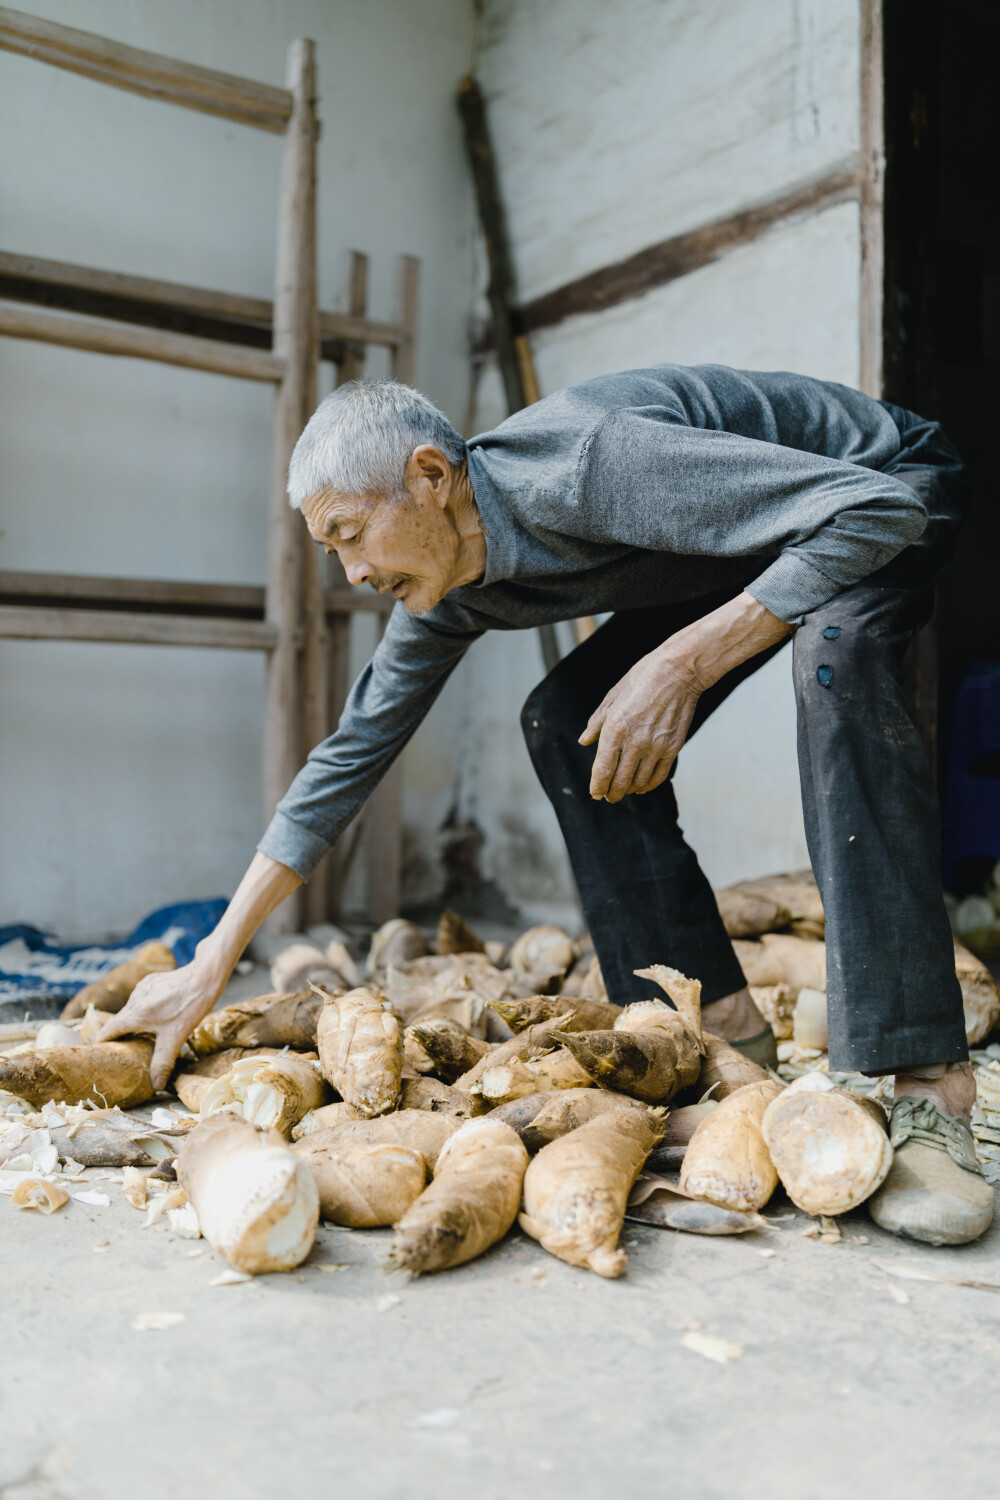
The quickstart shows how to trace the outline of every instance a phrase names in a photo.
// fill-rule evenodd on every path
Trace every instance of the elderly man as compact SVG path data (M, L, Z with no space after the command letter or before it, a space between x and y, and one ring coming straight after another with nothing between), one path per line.
M559 818L610 999L623 1004L646 992L631 971L659 960L701 978L706 1027L763 1061L774 1059L774 1039L753 1003L706 879L681 833L670 775L683 743L734 688L792 637L801 787L808 844L826 912L832 1066L895 1076L894 1165L871 1210L884 1228L932 1243L969 1241L989 1225L994 1198L978 1169L968 1122L975 1096L950 933L939 884L937 815L933 780L900 686L903 650L931 613L933 583L950 555L966 494L961 463L937 425L844 387L798 376L667 365L598 378L552 395L467 444L428 400L399 383L364 380L346 385L322 402L299 440L290 466L289 493L317 543L338 556L352 585L369 584L399 601L376 653L354 687L336 733L313 751L282 802L226 915L186 969L147 978L103 1034L155 1033L154 1078L162 1084L185 1036L216 1001L253 931L332 846L422 720L452 670L479 635L610 611L613 617L548 675L527 701L521 718L533 763Z

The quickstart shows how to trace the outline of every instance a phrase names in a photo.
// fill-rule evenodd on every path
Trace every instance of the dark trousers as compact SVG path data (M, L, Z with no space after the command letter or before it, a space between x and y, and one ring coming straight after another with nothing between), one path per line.
M964 1060L968 1054L951 935L940 884L939 816L933 776L902 690L902 663L907 644L932 614L934 583L950 555L968 494L959 458L935 425L889 407L901 430L903 449L891 471L920 492L931 514L924 536L887 566L804 619L792 638L800 781L808 848L825 908L831 1065L838 1069L887 1074L913 1066ZM732 596L730 592L683 603L618 613L556 667L529 696L521 721L535 769L559 819L609 996L620 1005L659 991L633 977L633 970L660 961L701 980L706 1004L746 984L708 883L680 829L672 780L643 796L630 795L616 805L591 800L588 789L595 749L579 747L576 740L605 694L643 655ZM734 689L782 646L750 659L701 696L689 737Z

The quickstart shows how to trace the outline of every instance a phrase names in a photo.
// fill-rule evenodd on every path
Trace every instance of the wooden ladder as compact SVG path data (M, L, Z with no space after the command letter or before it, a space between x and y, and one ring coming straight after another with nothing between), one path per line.
M265 811L268 818L310 749L337 723L347 694L350 621L355 612L375 612L384 626L392 602L330 583L326 557L307 543L302 521L288 506L285 481L292 450L317 401L317 367L321 357L336 364L338 384L361 373L367 346L389 348L394 377L411 384L415 374L418 262L400 257L397 319L382 323L367 316L367 257L354 253L348 313L318 310L316 256L316 73L313 41L296 39L289 48L285 90L144 51L0 6L0 48L151 98L283 135L274 302L0 251L0 335L164 363L273 384L276 395L265 587L0 572L0 638L92 641L259 650L268 656L263 754ZM401 776L397 765L383 781L365 812L369 845L368 916L378 923L399 910ZM277 931L338 917L347 863L338 846L299 897L284 904L272 921Z

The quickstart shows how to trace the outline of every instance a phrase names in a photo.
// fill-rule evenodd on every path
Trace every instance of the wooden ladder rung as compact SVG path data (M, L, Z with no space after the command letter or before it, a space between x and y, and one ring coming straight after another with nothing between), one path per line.
M148 613L134 611L60 608L30 606L0 605L0 638L28 640L56 640L272 651L278 638L274 627L262 621Z
M43 342L92 352L150 360L244 379L280 384L285 372L285 361L269 352L190 335L108 322L91 318L67 317L59 314L43 313L0 301L0 336Z

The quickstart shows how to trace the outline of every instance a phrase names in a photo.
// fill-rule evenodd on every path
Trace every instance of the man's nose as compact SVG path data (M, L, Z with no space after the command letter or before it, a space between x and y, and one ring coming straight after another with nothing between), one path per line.
M349 582L353 586L360 586L370 582L375 575L375 570L371 565L362 559L354 558L346 558L341 554L341 561Z

